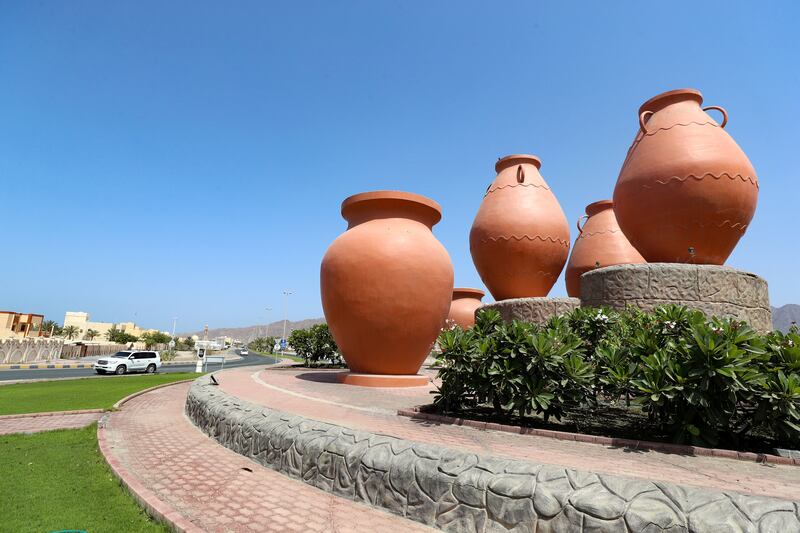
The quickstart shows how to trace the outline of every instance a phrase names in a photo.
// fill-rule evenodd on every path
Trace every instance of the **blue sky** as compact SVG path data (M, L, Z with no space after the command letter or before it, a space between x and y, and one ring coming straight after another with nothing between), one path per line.
M572 223L588 203L611 196L621 162L637 128L637 106L660 91L683 87L702 89L707 104L725 106L731 116L727 129L752 160L762 185L755 219L727 264L765 276L774 305L800 302L797 208L800 197L797 154L800 143L800 42L795 25L800 15L797 2L326 2L0 2L0 169L5 227L0 268L0 308L42 313L61 322L65 310L88 310L96 320L137 322L166 330L177 315L180 330L261 323L282 318L282 289L290 287L289 319L321 316L318 265L328 245L346 226L339 213L340 201L354 192L396 188L431 196L443 206L444 218L434 231L453 257L456 285L482 287L469 255L468 232L498 156L520 152L540 155L543 173ZM563 276L550 295L565 294Z

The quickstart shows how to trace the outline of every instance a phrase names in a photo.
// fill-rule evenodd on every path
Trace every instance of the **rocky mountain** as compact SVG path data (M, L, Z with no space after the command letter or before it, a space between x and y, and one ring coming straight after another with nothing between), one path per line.
M787 304L778 308L772 307L773 319L773 326L776 330L780 330L786 332L793 323L800 324L800 305L796 304Z
M280 337L283 333L283 327L284 323L282 320L265 325L257 325L241 327L221 328L209 328L208 333L208 338L212 339L216 337L223 336L229 337L246 342L260 336L269 336ZM286 333L287 337L294 329L305 329L317 324L325 323L324 318L315 318L296 321L286 321ZM202 338L204 331L198 331L178 334L179 338L193 335L197 335Z

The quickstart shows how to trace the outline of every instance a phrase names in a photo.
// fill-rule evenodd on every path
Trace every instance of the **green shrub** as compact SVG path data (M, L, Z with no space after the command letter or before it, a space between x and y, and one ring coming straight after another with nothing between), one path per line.
M287 340L289 345L294 349L298 356L303 357L305 366L313 366L322 363L327 362L334 365L341 365L343 362L337 346L331 334L327 324L317 324L308 329L299 329L292 332Z
M768 435L783 442L800 444L800 336L796 332L758 335L745 323L728 319L706 318L702 313L670 304L648 313L636 309L616 310L581 308L541 325L520 322L504 323L496 311L488 310L478 313L475 327L466 331L456 328L442 332L439 341L440 386L433 401L441 410L455 412L489 404L500 417L513 413L523 416L533 413L560 420L565 412L580 406L592 408L600 401L641 407L655 433L669 432L675 441L714 446L722 439L736 444L748 434Z

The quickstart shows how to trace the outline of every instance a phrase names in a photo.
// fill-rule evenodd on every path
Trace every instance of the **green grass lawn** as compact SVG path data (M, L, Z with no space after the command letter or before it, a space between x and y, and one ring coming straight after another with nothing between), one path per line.
M98 449L95 423L86 428L77 430L58 430L27 435L17 434L0 436L0 455L3 464L0 479L0 532L49 532L67 529L81 530L93 533L110 532L167 532L166 527L151 520L113 476Z
M294 355L286 354L282 356L280 353L272 354L263 353L250 350L251 353L267 358L272 359L278 358L279 362L282 358L289 359L293 361L303 363L304 361L303 357L298 357Z
M134 392L157 385L200 376L195 373L170 373L120 377L110 376L93 379L81 379L17 384L0 386L0 415L83 409L104 409L111 408L115 402ZM4 530L0 522L0 532Z

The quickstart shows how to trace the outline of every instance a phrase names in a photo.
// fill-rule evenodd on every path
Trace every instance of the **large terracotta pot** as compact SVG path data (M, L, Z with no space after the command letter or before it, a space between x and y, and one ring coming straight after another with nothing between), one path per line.
M497 176L488 189L474 221L470 235L470 248L473 261L484 283L496 300L524 297L545 297L556 281L567 259L569 248L569 230L566 218L558 202L540 173L541 160L533 155L510 155L499 160L496 165Z
M471 288L454 288L452 292L452 300L448 316L448 320L464 329L469 329L475 324L475 312L482 304L481 300L485 294L482 290Z
M396 191L375 191L355 195L343 200L341 214L348 222L348 229L331 244L321 263L321 296L324 313L332 334L352 373L404 375L417 373L436 339L447 316L453 287L453 269L449 255L432 233L432 228L441 218L441 208L435 201L419 195Z
M582 274L592 269L620 264L641 263L645 262L644 258L630 243L621 230L614 213L612 200L603 200L586 205L586 214L579 219L577 225L579 234L572 249L566 270L566 283L568 295L572 297L580 297L580 278ZM581 227L581 221L586 218L585 224Z
M648 262L686 262L704 264L723 264L745 231L754 214L759 188L755 171L744 153L724 129L728 116L723 108L715 106L701 108L703 99L699 91L692 89L680 89L661 94L645 102L639 109L639 130L621 169L614 193L614 208L620 226L631 243ZM718 124L705 112L713 109L722 113L722 123Z

